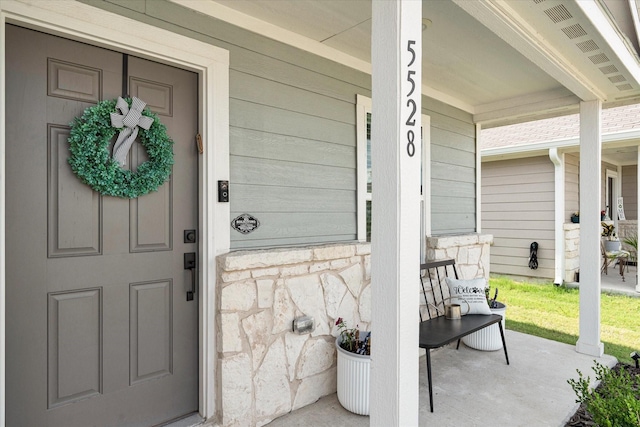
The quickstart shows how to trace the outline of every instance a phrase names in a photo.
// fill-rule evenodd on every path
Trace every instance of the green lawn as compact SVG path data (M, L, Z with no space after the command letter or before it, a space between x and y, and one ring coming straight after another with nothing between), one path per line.
M537 336L573 345L577 342L579 329L578 317L579 309L579 293L577 289L569 289L551 284L536 284L515 281L505 277L492 277L490 281L492 292L496 287L500 290L498 300L507 305L506 322L507 329ZM605 353L615 356L621 362L632 363L630 356L631 351L640 351L640 298L635 298L617 295L601 294L601 339L605 347Z

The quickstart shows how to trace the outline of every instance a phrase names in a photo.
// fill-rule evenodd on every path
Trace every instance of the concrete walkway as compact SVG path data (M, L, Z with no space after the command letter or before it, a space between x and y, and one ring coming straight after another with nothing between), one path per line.
M507 367L503 351L485 352L473 350L462 344L457 351L454 344L432 352L434 403L434 413L429 412L425 359L420 357L420 396L419 425L438 427L459 426L472 427L562 426L576 410L575 394L567 382L569 378L577 378L576 368L593 378L593 357L577 353L574 346L507 330L506 339L511 364ZM343 409L337 400L336 394L332 394L313 404L279 418L270 423L269 427L325 426L330 427L344 426L357 427L369 425L369 417L354 415ZM616 359L607 355L597 360L607 366L615 365Z

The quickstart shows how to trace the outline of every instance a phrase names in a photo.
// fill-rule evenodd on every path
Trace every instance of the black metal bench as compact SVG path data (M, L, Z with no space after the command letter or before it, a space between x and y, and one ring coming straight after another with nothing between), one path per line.
M433 413L432 376L430 350L438 348L457 340L457 350L459 347L461 338L472 333L497 323L499 327L507 365L509 361L502 323L502 316L495 314L488 315L478 314L470 314L456 320L449 320L436 307L448 298L449 290L445 277L459 278L455 266L455 260L452 259L421 264L421 278L422 292L426 306L421 307L420 314L420 324L419 347L426 349L426 355L430 408Z

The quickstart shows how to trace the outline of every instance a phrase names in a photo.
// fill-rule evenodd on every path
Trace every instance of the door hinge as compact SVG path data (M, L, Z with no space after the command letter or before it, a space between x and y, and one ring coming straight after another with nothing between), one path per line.
M197 133L196 136L196 141L199 154L203 154L204 149L203 144L202 137L200 133Z

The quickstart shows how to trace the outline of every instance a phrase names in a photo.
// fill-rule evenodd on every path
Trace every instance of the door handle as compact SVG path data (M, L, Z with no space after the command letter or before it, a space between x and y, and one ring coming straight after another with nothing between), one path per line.
M191 270L191 290L187 291L186 298L187 301L190 301L194 299L194 294L196 291L196 255L194 251L190 253L184 253L184 270Z

